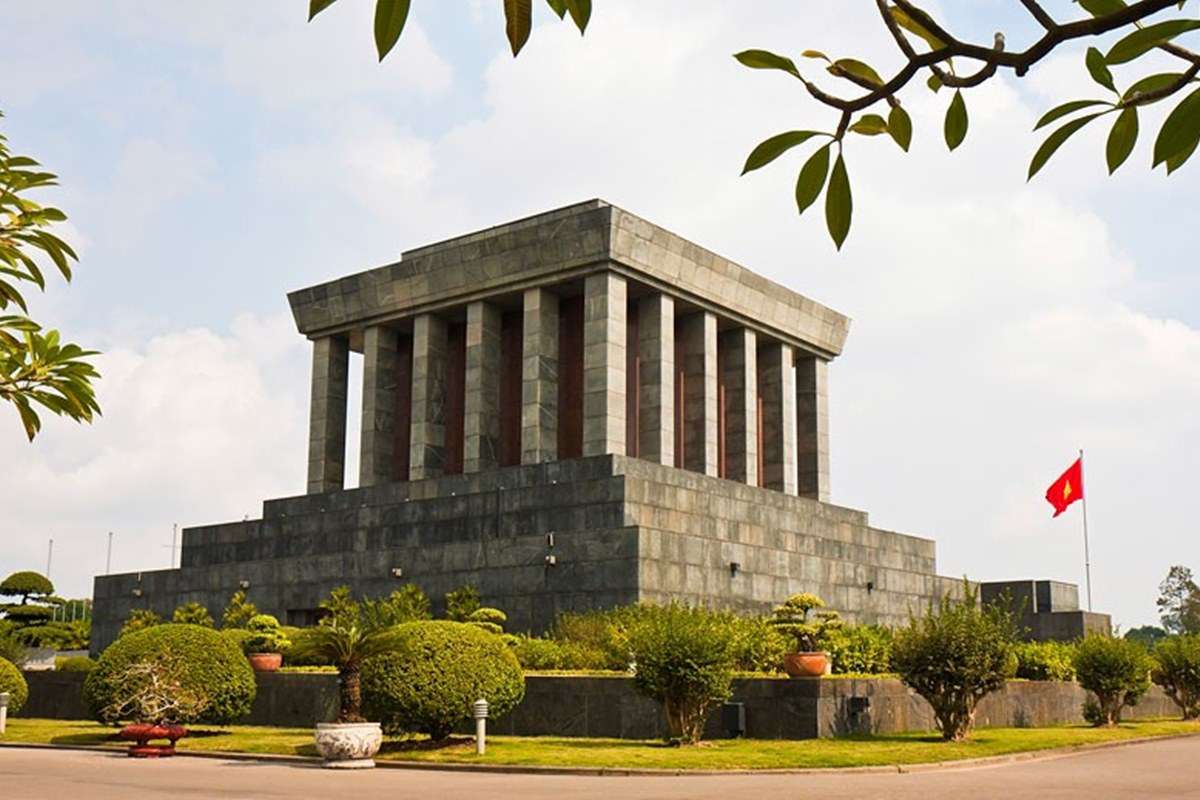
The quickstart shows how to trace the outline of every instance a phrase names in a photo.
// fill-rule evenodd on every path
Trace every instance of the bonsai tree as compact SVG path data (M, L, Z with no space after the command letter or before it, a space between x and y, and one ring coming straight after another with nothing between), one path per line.
M967 738L973 725L977 702L1000 688L1016 673L1017 660L1013 649L1019 636L1011 612L1004 604L993 604L980 608L975 591L965 582L964 599L955 603L948 594L943 596L936 610L931 603L928 613L922 618L911 618L908 627L896 631L892 648L892 663L904 682L931 704L939 730L946 741L960 741Z
M488 632L499 635L504 633L503 625L508 621L505 613L499 609L491 607L480 607L470 614L465 621L470 624Z
M336 588L320 606L328 612L317 626L303 630L296 638L289 653L293 658L319 660L337 667L339 675L339 713L336 721L340 723L366 722L362 714L361 670L364 660L394 650L399 642L396 625L389 614L378 612L378 606L368 606L364 613L364 605L352 600L348 586Z
M249 634L242 642L242 647L247 654L256 653L284 653L290 648L291 643L283 633L276 617L266 614L259 614L250 619L245 628Z
M193 720L201 716L211 703L211 697L203 685L187 679L187 670L182 657L172 653L162 653L153 658L131 664L114 676L109 688L111 698L109 704L100 710L100 716L106 719L122 720L159 725L174 725Z
M222 614L222 621L221 628L226 629L245 629L252 618L258 615L258 610L254 603L247 600L246 592L240 589L231 596Z
M1151 676L1154 683L1162 687L1164 691L1180 707L1184 720L1200 718L1200 633L1169 638L1159 641L1154 651L1155 664Z
M12 573L0 583L0 596L14 597L19 598L16 602L0 604L0 611L4 612L4 617L18 628L41 626L52 618L55 607L66 602L54 595L54 587L51 581L40 573L29 571Z
M205 606L195 601L190 601L176 608L172 617L172 623L179 624L193 624L211 628L215 626L213 618Z
M796 646L795 652L815 652L822 639L841 626L841 622L835 612L820 612L810 621L809 616L811 610L824 607L824 600L808 592L790 596L785 602L774 609L770 624L782 634L794 641Z
M1088 699L1084 707L1084 718L1097 726L1110 726L1118 724L1123 708L1137 704L1149 687L1152 662L1144 647L1131 640L1113 638L1099 634L1090 634L1077 644L1074 656L1074 665L1078 682L1083 688L1093 693L1095 700Z

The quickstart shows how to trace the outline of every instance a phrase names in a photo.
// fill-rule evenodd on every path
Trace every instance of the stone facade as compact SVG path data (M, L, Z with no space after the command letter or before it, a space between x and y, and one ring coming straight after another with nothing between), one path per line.
M434 598L469 582L509 614L511 630L543 631L560 611L675 599L761 612L797 591L815 592L851 620L900 624L943 592L961 592L961 581L937 577L933 541L873 528L864 514L829 502L828 363L842 351L849 319L605 202L591 201L403 253L402 261L289 294L297 327L314 342L307 496L266 501L261 519L184 529L181 569L97 577L93 646L104 647L134 607L166 613L192 599L218 613L233 592L243 586L256 606L290 624L311 624L324 595L345 583L360 594L381 595L410 580ZM360 351L364 357L360 488L345 489L347 360Z

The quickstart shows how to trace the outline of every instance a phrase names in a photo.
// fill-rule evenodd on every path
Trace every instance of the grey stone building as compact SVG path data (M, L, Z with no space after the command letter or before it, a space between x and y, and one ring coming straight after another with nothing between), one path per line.
M349 583L359 594L382 595L411 580L435 599L468 582L510 615L510 630L543 630L560 611L675 598L761 612L796 591L814 591L849 619L897 624L941 594L961 592L961 580L937 576L933 541L871 527L866 514L829 503L828 364L843 351L849 319L604 201L590 201L403 253L399 262L294 292L288 296L299 331L311 340L313 353L307 495L265 501L261 519L184 529L181 569L96 577L93 646L104 647L134 607L169 614L180 602L199 601L217 615L233 592L243 587L260 609L294 625L314 622L319 601L335 586ZM363 355L360 487L344 488L349 354Z

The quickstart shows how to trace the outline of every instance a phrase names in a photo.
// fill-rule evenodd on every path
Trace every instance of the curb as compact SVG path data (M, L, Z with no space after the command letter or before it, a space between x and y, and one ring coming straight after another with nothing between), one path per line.
M842 774L902 774L936 772L986 768L1022 762L1055 760L1094 751L1112 749L1160 741L1200 737L1200 732L1134 738L1123 740L1083 744L983 757L909 764L844 767L761 769L734 769L730 770L506 765L390 760L376 760L376 768L492 774L611 777L702 777L725 776ZM238 752L204 751L181 751L175 753L179 757L316 766L323 762L319 757ZM14 748L92 752L107 752L116 755L124 754L125 746L89 745L62 745L42 743L0 742L0 748Z

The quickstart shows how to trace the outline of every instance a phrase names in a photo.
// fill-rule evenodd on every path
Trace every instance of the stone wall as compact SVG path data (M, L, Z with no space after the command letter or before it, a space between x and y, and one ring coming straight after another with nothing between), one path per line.
M749 738L798 739L868 733L885 734L935 729L931 708L897 679L825 679L743 678L734 681L732 702L745 704L746 734ZM507 716L490 721L490 730L496 734L651 739L663 736L664 728L658 705L637 693L630 678L620 677L527 675L525 700ZM258 693L246 724L303 727L335 719L337 707L337 677L332 674L273 673L257 675ZM978 727L1031 727L1083 722L1081 708L1086 693L1075 683L1010 681L1004 690L984 698L977 711ZM31 698L19 716L62 719L84 719L88 716L80 698L84 673L26 672ZM1155 686L1139 705L1125 713L1127 720L1179 716L1178 708ZM707 720L705 738L726 738L719 708Z

